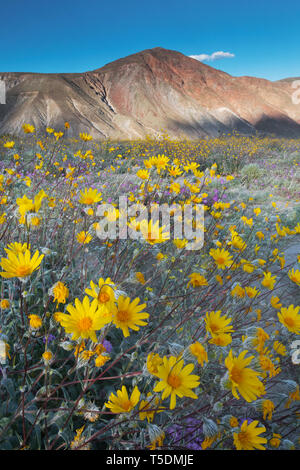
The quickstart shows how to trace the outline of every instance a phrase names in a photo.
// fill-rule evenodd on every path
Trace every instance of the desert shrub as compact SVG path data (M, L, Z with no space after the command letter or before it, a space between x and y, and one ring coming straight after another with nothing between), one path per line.
M253 182L261 177L263 173L263 171L257 164L253 163L251 164L245 165L241 170L241 176L244 177L247 182Z

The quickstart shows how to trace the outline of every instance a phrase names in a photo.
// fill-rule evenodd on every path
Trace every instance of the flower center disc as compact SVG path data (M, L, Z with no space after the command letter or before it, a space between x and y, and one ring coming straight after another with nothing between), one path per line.
M241 443L244 445L248 443L249 439L248 433L244 431L241 431L238 435L238 437Z
M79 329L82 331L88 331L91 327L93 323L91 319L92 318L87 317L83 317L85 318L80 319L78 325Z
M124 401L122 405L122 408L128 411L130 409L131 405L131 404L130 400L126 400L128 401Z
M293 327L295 324L294 319L290 318L291 317L286 317L285 320L285 322L288 326Z
M103 292L101 293L100 291L98 298L99 302L101 303L105 303L109 301L110 300L110 296L107 293Z
M211 323L210 326L211 331L214 333L219 330L219 329L218 325L214 324L215 323Z
M117 316L118 320L122 322L126 322L126 321L130 320L130 315L128 311L124 311L120 310L122 311L118 311Z
M241 370L234 366L231 372L231 377L234 382L239 383L241 382L242 378L242 374Z
M158 238L155 237L155 233L154 235L151 231L149 231L147 237L148 240L150 241L154 241Z
M93 204L94 200L92 198L86 197L85 199L85 203L88 204Z
M20 277L24 277L30 274L30 266L26 265L22 265L24 266L19 266L16 270L16 272L19 278Z
M181 379L177 375L173 375L171 373L168 377L168 384L173 388L178 388L181 384Z

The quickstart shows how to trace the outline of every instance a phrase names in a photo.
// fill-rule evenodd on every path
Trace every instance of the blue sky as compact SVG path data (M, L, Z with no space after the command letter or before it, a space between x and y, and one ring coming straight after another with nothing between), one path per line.
M158 46L179 51L187 55L210 55L218 51L228 52L235 57L204 62L233 75L249 75L263 77L273 80L289 77L300 77L300 4L299 0L159 0L144 1L140 0L61 0L10 0L0 5L0 71L63 72L79 72L96 69L111 61L142 50Z

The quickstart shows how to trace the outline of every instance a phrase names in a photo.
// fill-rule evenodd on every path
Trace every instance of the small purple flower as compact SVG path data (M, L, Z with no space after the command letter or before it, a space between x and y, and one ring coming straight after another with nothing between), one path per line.
M201 441L203 437L202 421L198 419L194 418L187 418L185 422L178 424L173 425L168 428L167 431L172 441L172 445L178 445L183 446L188 449L195 450L202 450Z
M55 340L55 336L51 334L48 334L50 335L44 337L43 339L43 343L46 344L46 341L48 345L49 344L53 341Z
M109 340L104 339L102 343L103 346L108 353L110 353L111 352L113 348L112 349L112 345Z

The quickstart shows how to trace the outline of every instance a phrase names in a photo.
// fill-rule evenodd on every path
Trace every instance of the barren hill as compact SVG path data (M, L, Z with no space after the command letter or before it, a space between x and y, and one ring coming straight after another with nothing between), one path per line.
M37 129L44 130L46 125L60 130L67 120L70 124L69 135L78 135L79 130L90 132L94 137L131 138L143 137L148 134L155 135L163 129L172 137L186 136L190 138L194 138L236 130L242 133L254 133L258 131L289 137L300 137L300 106L293 103L292 96L295 90L292 86L293 78L274 82L263 79L248 77L234 77L175 51L159 48L155 48L137 53L110 63L97 70L76 74L0 73L0 78L6 82L7 94L7 105L0 105L0 133L19 133L24 122L34 124Z

